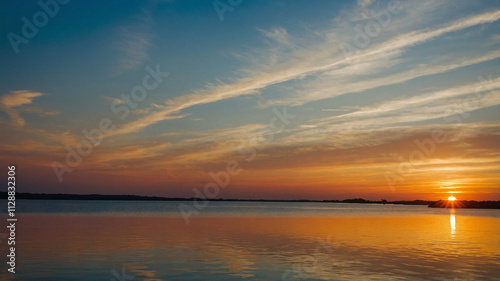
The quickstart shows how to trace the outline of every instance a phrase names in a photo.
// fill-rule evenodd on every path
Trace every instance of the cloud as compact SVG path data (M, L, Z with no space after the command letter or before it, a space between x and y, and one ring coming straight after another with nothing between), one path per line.
M303 126L295 130L285 138L278 140L281 144L296 146L308 146L327 143L334 144L338 147L348 147L363 146L369 143L377 143L399 137L395 132L401 133L406 128L418 127L418 122L437 120L433 123L442 123L452 126L463 123L462 130L466 130L472 112L479 109L500 105L500 97L498 93L500 89L500 78L489 81L487 85L483 81L463 85L438 91L425 93L408 98L385 101L374 105L360 108L355 111L335 116L309 120L308 124L317 126L310 128ZM369 137L371 132L378 132L383 133L375 138Z
M340 112L353 111L350 109L340 108L338 109L321 109L321 111L326 112Z
M125 104L125 100L124 102L122 99L111 97L103 96L101 97L107 100L111 103L113 103L113 102L117 104L117 105L124 104Z
M38 114L42 116L54 116L60 114L60 112L58 111L44 111L43 109L36 107L24 107L20 110L24 112L34 113Z
M456 170L471 172L471 168L487 172L497 168L500 163L496 151L500 133L497 125L478 123L456 125L454 124L387 127L357 132L347 132L340 135L320 139L317 143L302 142L293 136L282 138L276 137L276 141L264 142L255 159L248 163L245 159L249 154L240 154L241 142L248 138L247 131L254 131L261 126L237 127L238 132L232 135L233 128L202 132L193 132L197 136L174 143L157 141L151 142L143 142L139 145L128 145L111 150L104 148L89 165L89 169L113 171L119 165L122 170L147 171L162 169L191 171L191 173L221 169L230 160L235 160L244 165L246 174L256 171L290 171L300 168L303 176L312 177L321 170L340 173L358 171L369 172L383 180L383 173L393 168L397 170L397 165L401 162L400 157L407 158L410 153L418 148L414 141L430 138L432 130L440 129L446 132L446 142L437 144L433 154L415 164L415 174L420 174L424 171L436 172L438 167L451 167ZM189 173L182 178L193 178ZM271 173L265 172L259 176L269 175ZM227 134L231 140L223 139Z
M479 109L495 106L500 104L500 98L498 94L500 87L500 78L491 80L487 85L482 81L424 94L419 95L409 98L386 101L370 107L365 107L353 112L337 116L325 118L316 122L324 125L333 124L346 127L359 126L369 127L374 126L385 126L396 124L429 120L461 114Z
M257 29L260 31L267 37L283 45L288 47L292 46L292 43L288 40L290 39L286 29L281 27L279 27L271 30L267 30Z
M375 44L370 48L346 58L337 49L333 52L324 50L329 50L334 42L327 40L321 44L312 44L307 48L295 48L292 54L272 53L268 57L281 57L277 60L283 63L276 63L275 59L269 64L265 63L258 65L258 69L253 70L249 69L241 70L248 75L235 80L230 84L209 85L204 89L196 90L189 94L166 101L163 109L129 123L115 131L115 134L124 134L138 131L164 120L173 119L172 115L192 106L206 104L241 96L253 94L270 86L311 76L349 68L364 62L373 62L373 65L379 65L377 61L396 57L407 48L432 40L442 35L478 25L497 21L500 17L500 10L497 10L463 18L434 29L425 29L399 34L380 44ZM423 69L418 73L414 73L414 77L447 71L451 69L467 65L463 63L456 63L444 68L436 67L431 71ZM286 33L282 28L268 32L268 35L279 40L284 40ZM299 102L301 104L310 101L325 98L325 95L318 92L316 96L311 96ZM397 82L386 79L385 85ZM378 85L365 85L366 89L380 85L380 81ZM399 77L399 81L405 81L405 78ZM499 57L496 52L492 58ZM472 64L478 62L472 61L467 61Z
M226 157L234 153L237 149L246 148L248 145L248 140L255 136L268 126L259 124L250 124L238 127L200 131L194 131L174 133L168 133L141 140L140 144L135 143L129 144L113 144L113 149L103 147L99 147L100 151L96 155L95 161L88 165L93 169L108 169L112 170L118 162L124 167L135 167L147 170L162 167L170 167L189 166L200 162L217 161L222 157Z
M371 5L372 1L373 0L358 0L358 5L362 7L362 8L366 8L367 6Z
M28 104L32 104L34 98L44 95L44 94L37 92L33 92L26 90L22 90L18 91L11 91L11 94L6 94L0 98L0 107L3 111L7 113L12 120L13 125L21 127L25 125L25 120L19 115L19 111L15 108Z
M148 51L152 45L153 35L151 29L153 21L151 13L148 9L144 9L142 13L137 16L136 22L126 25L120 26L118 33L120 38L117 43L117 47L119 55L118 64L112 74L116 76L126 71L136 69L144 64L149 58Z

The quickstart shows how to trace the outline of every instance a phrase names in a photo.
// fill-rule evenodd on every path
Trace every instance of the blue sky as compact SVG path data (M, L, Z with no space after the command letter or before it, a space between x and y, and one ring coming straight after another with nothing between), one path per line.
M58 10L26 43L13 48L8 33L23 36L23 16L33 23L33 16L42 9L37 1L8 2L2 15L0 54L1 65L0 88L1 164L14 163L26 170L27 191L82 193L128 193L191 197L194 189L210 181L209 172L223 170L227 161L236 161L243 169L219 197L284 198L342 198L351 196L399 198L438 198L448 193L456 193L468 198L500 198L498 174L500 163L498 152L499 126L500 1L244 1L219 16L213 1L97 1L58 3ZM81 131L99 128L99 122L107 117L115 127L76 167L67 167L67 147L76 149L85 138ZM126 105L122 98L141 84L148 73L147 67L169 73L123 118L115 109ZM278 112L284 110L293 116L266 140L258 138ZM432 136L437 129L446 133L446 141L434 144L435 148L428 156L417 144ZM400 170L410 156L425 155L410 163L411 171ZM69 168L63 173L54 167L54 161ZM250 161L244 152L257 151L256 157Z

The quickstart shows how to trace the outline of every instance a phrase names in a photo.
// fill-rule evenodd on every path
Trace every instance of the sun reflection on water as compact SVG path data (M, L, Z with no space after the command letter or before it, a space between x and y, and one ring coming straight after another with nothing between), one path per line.
M456 231L456 226L455 211L456 210L452 209L450 211L450 221L451 233L452 237L455 237Z
M450 214L450 219L451 233L453 237L456 233L455 215L454 214Z

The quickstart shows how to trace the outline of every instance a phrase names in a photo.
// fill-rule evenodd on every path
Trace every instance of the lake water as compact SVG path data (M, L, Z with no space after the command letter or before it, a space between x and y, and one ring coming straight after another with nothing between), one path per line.
M17 200L16 253L16 274L7 273L5 258L7 247L4 226L0 244L3 258L0 280L263 280L500 280L500 210L435 209L424 206L383 205L371 204L236 202L211 202L187 222L178 212L179 204L193 204L186 202ZM1 201L2 214L6 213L6 200ZM2 215L5 226L6 216Z

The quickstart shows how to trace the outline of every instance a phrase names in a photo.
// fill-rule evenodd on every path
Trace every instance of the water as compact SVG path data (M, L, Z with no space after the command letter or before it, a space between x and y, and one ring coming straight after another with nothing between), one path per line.
M16 274L6 274L7 265L2 262L0 280L410 280L500 280L500 210L436 209L419 206L325 203L212 202L187 222L178 211L179 203L192 207L192 202L84 201L17 200ZM1 238L2 254L7 252L5 240ZM1 207L4 215L6 203L2 200Z

